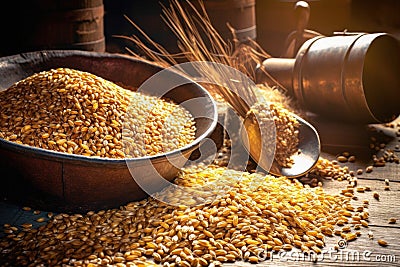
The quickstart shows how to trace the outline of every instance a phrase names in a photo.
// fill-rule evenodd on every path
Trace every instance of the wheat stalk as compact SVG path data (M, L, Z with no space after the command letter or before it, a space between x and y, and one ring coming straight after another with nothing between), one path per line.
M215 65L211 68L209 64L196 64L199 73L207 75L213 85L208 84L207 87L211 90L216 91L228 103L237 111L240 116L245 117L250 107L259 101L252 87L246 79L255 79L254 68L250 68L249 65L255 65L261 63L261 59L270 57L256 42L249 40L249 44L234 45L225 41L213 26L207 14L204 3L200 0L198 9L194 4L187 0L184 7L179 0L171 0L169 7L163 6L163 19L166 24L178 39L178 47L181 53L177 54L171 54L163 47L154 41L136 24L128 18L129 22L134 26L145 39L155 49L151 49L140 40L138 36L122 37L130 40L149 58L160 65L165 67L177 65L179 61L183 58L190 62L212 62L222 64L238 70L245 75L233 78L224 76L224 72ZM139 57L141 56L131 50L127 50L134 56ZM233 28L227 25L231 30L234 34Z

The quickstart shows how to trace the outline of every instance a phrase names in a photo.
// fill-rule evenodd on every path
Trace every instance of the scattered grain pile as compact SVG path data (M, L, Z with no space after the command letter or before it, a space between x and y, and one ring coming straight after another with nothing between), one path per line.
M18 82L0 93L0 137L7 140L36 147L74 154L114 158L137 157L162 153L184 146L194 140L195 128L193 119L190 113L180 106L162 99L127 90L109 81L89 73L67 68L59 68L38 73Z
M189 187L203 186L208 183L217 184L231 184L231 188L210 203L191 207L169 205L151 198L138 202L130 203L117 209L105 210L83 214L58 214L38 229L32 229L28 226L19 230L8 225L6 229L8 236L0 242L1 262L4 266L39 265L55 265L90 266L112 264L116 266L134 266L135 263L153 260L157 263L170 263L174 266L206 266L242 260L254 263L264 260L277 251L297 248L305 252L320 253L325 245L325 237L334 235L334 231L349 241L356 238L358 234L345 224L354 225L352 218L366 220L369 213L356 215L353 211L359 209L350 203L351 198L341 195L329 195L320 187L313 188L304 185L296 180L283 177L275 177L258 173L251 174L214 166L185 168L176 180L177 184ZM164 192L166 199L174 200L178 195L167 188ZM337 224L343 225L343 229L334 229ZM191 198L190 191L186 196L179 196Z

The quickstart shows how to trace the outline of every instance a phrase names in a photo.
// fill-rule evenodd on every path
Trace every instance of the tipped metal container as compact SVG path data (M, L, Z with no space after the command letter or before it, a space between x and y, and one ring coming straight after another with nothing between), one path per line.
M196 137L194 141L186 146L160 155L124 159L98 158L63 153L14 143L0 138L0 194L3 199L8 199L43 210L47 210L71 212L94 210L117 207L131 201L140 200L146 198L149 192L141 188L144 183L153 193L159 191L168 185L167 181L172 181L180 170L187 162L192 153L200 147L203 140L212 134L216 127L218 115L216 105L212 97L202 86L183 76L150 63L129 56L107 53L67 50L51 50L27 53L0 58L0 90L4 90L14 83L27 77L37 72L59 67L66 67L89 72L126 87L137 88L154 75L165 70L167 75L159 76L158 83L152 87L147 86L147 91L140 91L147 94L159 96L161 88L172 88L166 94L162 96L186 107L189 112L195 117L196 127ZM193 99L197 101L197 105L185 105ZM182 82L180 86L172 87L165 87L178 82Z
M400 91L400 47L399 40L386 33L344 33L340 35L315 37L306 41L300 48L295 58L270 58L265 60L257 70L257 82L264 82L271 83L277 81L305 108L310 111L337 120L342 120L360 123L381 123L391 121L400 115L399 101ZM273 79L265 74L271 75Z

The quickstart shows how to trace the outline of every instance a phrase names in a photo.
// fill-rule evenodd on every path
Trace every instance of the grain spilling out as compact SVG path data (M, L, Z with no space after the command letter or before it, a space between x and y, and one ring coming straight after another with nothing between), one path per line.
M342 230L339 234L351 241L358 237L349 219L358 220L357 207L353 205L349 196L327 194L321 187L312 188L294 179L238 171L211 165L207 167L201 166L189 167L182 170L175 181L176 184L190 188L208 184L213 188L223 185L231 185L229 189L210 202L193 206L173 205L151 198L136 202L132 202L118 208L82 214L56 214L47 223L34 230L29 227L14 231L11 225L7 225L8 234L0 243L1 256L4 266L24 265L28 263L33 265L98 266L134 266L144 262L153 262L169 266L216 266L225 262L245 261L253 263L260 262L282 250L298 249L304 252L320 253L325 246L325 238L333 236L338 224L343 224ZM194 197L190 193L179 195L167 188L162 193L166 200Z
M257 102L256 104L252 106L249 112L255 114L259 124L261 133L264 137L263 140L269 140L264 136L268 137L271 136L270 130L269 119L273 121L276 128L276 145L274 158L279 165L283 167L291 167L293 163L292 155L296 154L299 150L298 148L299 142L299 123L293 115L285 108L281 105L274 103ZM263 148L266 152L271 146L271 144L264 142L263 145L268 146Z
M195 137L195 127L194 120L190 113L181 106L166 100L125 89L109 81L90 73L66 68L60 68L38 73L16 83L6 90L0 92L0 138L17 143L55 151L87 156L93 156L113 158L138 157L155 155L183 147L193 141Z

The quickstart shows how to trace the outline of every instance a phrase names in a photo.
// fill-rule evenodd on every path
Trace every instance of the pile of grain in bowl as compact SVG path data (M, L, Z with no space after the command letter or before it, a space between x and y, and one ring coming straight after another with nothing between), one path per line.
M0 138L20 144L72 154L113 158L137 157L157 155L180 148L192 142L195 138L195 122L190 113L182 107L170 101L125 89L109 81L90 73L67 68L58 68L34 74L14 84L6 90L0 92Z

